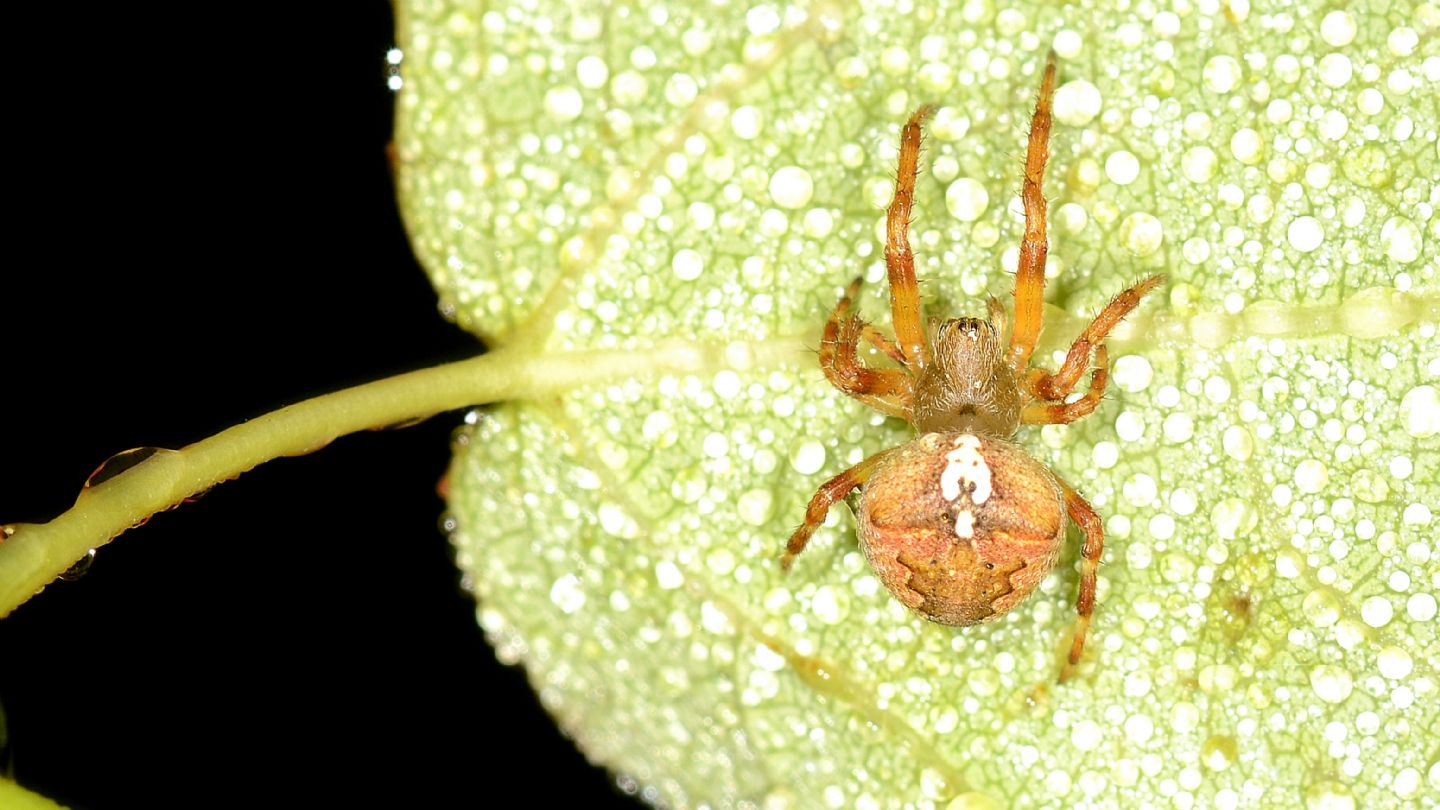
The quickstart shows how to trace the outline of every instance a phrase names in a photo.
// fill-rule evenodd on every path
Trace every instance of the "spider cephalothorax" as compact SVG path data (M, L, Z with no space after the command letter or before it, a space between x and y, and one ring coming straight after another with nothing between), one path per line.
M895 194L887 214L886 260L895 334L893 341L850 313L861 279L852 281L826 323L819 355L825 376L841 391L889 415L907 420L921 434L907 444L877 453L823 484L811 499L803 523L791 537L780 563L787 571L835 502L863 486L857 519L860 544L878 577L903 604L926 618L943 624L968 625L992 620L1025 600L1058 560L1068 514L1084 534L1076 629L1060 679L1065 680L1081 657L1093 608L1103 535L1100 518L1088 501L1009 439L1022 424L1069 424L1095 411L1109 379L1105 337L1164 277L1153 275L1116 296L1074 340L1058 372L1029 367L1043 323L1044 266L1047 253L1045 202L1040 189L1047 157L1056 68L1053 52L1048 59L1031 125L1022 191L1026 219L1015 283L1015 316L1007 338L1005 309L993 298L988 301L990 319L958 318L925 328L908 234L923 123L931 109L919 108L903 128ZM894 361L897 368L870 368L858 358L861 338ZM1085 394L1067 402L1093 359L1094 366Z
M920 432L978 431L999 435L1012 435L1020 423L1021 393L1004 355L1002 338L996 325L980 319L962 318L942 322L931 332L932 362L924 368L916 381L911 421Z

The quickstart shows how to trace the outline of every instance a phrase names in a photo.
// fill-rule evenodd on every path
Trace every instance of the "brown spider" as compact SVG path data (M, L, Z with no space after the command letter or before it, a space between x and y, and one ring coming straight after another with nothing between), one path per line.
M877 576L903 604L925 618L945 625L970 625L993 620L1023 601L1054 567L1066 530L1066 512L1084 534L1076 629L1060 678L1063 683L1080 659L1093 609L1104 536L1100 517L1081 495L1009 440L1021 424L1067 424L1087 416L1098 407L1109 377L1105 336L1165 278L1153 275L1116 296L1074 341L1056 373L1028 365L1043 325L1044 266L1047 253L1046 204L1040 188L1047 159L1056 68L1053 51L1048 58L1031 124L1022 189L1025 225L1015 285L1015 317L1008 344L1003 339L1007 313L995 298L988 299L989 319L963 318L932 322L925 328L908 234L923 124L932 108L918 108L903 128L895 194L888 210L886 256L895 334L893 342L849 312L862 279L852 281L825 325L819 357L826 378L843 392L884 413L907 420L920 434L909 443L877 453L823 484L809 502L804 522L790 538L780 564L786 572L836 502L863 485L857 521L860 544ZM869 368L860 361L856 349L862 338L896 362L900 368ZM1088 366L1093 352L1095 364L1086 393L1066 403Z

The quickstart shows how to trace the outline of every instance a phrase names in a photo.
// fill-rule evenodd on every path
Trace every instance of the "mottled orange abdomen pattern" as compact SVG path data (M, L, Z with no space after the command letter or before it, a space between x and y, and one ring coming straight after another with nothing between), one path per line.
M1062 490L1052 474L1013 443L968 433L930 433L921 435L886 458L864 487L859 513L859 536L863 549L878 577L902 603L927 619L949 625L970 625L992 620L1023 600L1055 565L1066 523Z

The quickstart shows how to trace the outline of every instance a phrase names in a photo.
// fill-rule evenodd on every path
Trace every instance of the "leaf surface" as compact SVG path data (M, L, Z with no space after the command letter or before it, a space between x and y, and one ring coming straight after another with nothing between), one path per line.
M591 758L651 786L672 806L841 807L1405 807L1440 791L1436 595L1440 590L1440 353L1437 348L1439 10L1432 4L1120 4L699 4L585 5L540 1L506 7L410 2L400 8L404 58L396 140L402 198L415 246L454 318L495 343L553 353L603 347L689 359L693 373L620 380L484 411L459 444L449 486L458 556L500 657L524 664L545 703ZM920 103L934 103L911 234L930 315L982 315L987 292L1008 301L1022 224L1017 195L1026 130L1047 47L1061 56L1050 168L1051 261L1043 365L1116 292L1151 271L1171 279L1111 340L1114 382L1100 411L1074 426L1022 430L1017 440L1088 497L1104 517L1108 541L1088 654L1074 683L1052 684L1074 618L1076 542L1035 596L992 625L955 629L920 621L887 594L856 549L852 513L840 505L787 578L776 560L815 486L867 455L908 440L909 430L831 389L809 352L844 283L863 273L862 314L888 329L882 243L900 123Z

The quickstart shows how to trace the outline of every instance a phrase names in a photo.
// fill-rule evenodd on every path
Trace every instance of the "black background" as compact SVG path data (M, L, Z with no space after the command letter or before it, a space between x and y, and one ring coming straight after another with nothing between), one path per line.
M67 508L90 472L112 453L139 446L178 447L290 402L389 374L473 355L480 343L440 317L432 290L411 255L395 206L384 152L393 114L383 58L394 37L389 6L373 2L314 6L250 4L182 13L126 4L29 10L9 25L9 260L0 280L4 406L0 413L0 521L44 521ZM411 428L345 437L315 455L270 463L102 547L89 573L76 582L55 584L0 624L0 696L9 722L8 773L33 789L81 808L401 800L410 806L480 806L517 799L635 807L605 771L589 766L538 705L521 670L500 665L484 641L438 525L442 504L436 491L461 414L451 412Z

